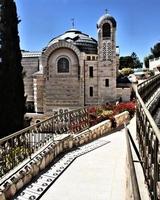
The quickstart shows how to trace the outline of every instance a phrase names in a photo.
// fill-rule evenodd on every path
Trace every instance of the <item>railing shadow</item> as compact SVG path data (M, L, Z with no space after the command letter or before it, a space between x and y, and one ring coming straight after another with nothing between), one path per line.
M89 118L87 110L87 108L83 108L72 111L60 113L53 116L43 121L19 131L15 133L1 139L0 140L0 177L2 177L16 166L26 159L32 157L30 156L38 151L48 143L52 141L53 143L54 139L54 136L58 134L63 134L67 133L71 134L78 133L88 128L89 126Z

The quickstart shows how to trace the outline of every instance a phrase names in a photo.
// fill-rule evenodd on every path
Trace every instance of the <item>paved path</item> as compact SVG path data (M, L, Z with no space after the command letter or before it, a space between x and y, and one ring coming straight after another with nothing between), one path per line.
M74 151L67 154L55 164L46 172L40 176L37 180L30 185L17 197L14 199L21 200L29 199L52 200L117 200L125 200L125 170L126 150L125 137L124 130L122 130L101 138L93 142L83 146Z

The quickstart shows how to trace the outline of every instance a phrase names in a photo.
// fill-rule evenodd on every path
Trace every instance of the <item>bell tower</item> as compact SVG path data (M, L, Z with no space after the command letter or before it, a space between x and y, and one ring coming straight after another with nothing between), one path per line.
M108 14L106 9L106 13L102 16L100 18L98 21L97 25L98 37L98 93L99 103L104 103L117 100L116 99L116 74L117 70L116 63L116 41L115 37L116 27L116 22L114 18L110 15Z

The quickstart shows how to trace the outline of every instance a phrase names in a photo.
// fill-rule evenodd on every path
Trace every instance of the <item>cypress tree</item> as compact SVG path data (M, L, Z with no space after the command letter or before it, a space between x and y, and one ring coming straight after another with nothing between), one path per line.
M19 20L18 20L15 2L12 0L0 0L0 138L1 138L23 128L24 118L25 104L24 91L24 87L22 71L23 69L21 64L21 60L22 56L19 44L18 27Z

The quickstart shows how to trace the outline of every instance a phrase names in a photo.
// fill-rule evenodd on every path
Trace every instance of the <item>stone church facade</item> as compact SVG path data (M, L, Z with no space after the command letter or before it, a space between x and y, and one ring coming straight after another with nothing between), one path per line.
M25 91L27 98L27 103L30 103L34 105L34 109L36 113L52 114L55 110L64 109L70 110L89 105L99 104L116 101L121 97L124 100L128 100L130 92L128 88L117 88L116 80L119 62L119 56L116 45L116 26L117 28L116 20L108 14L105 14L98 20L97 25L98 41L83 33L75 29L70 29L63 34L51 40L45 48L40 52L22 52L22 63L25 74L24 82L25 86Z

